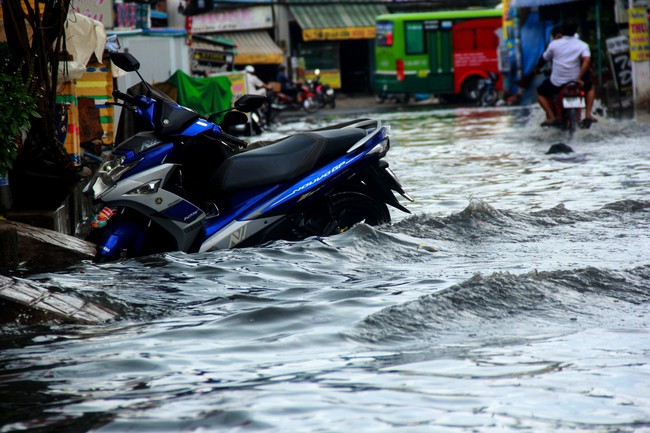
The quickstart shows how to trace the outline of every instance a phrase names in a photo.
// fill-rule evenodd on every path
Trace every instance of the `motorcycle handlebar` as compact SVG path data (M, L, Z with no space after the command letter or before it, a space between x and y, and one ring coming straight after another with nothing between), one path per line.
M221 133L221 137L223 140L235 145L239 147L245 148L249 145L248 144L247 142L236 137L226 133L222 131Z
M126 103L132 106L137 106L137 99L134 97L118 90L115 90L111 93L116 100L121 99ZM242 148L246 148L249 144L247 142L236 137L221 131L221 138L225 141Z
M132 96L122 92L118 90L113 90L112 94L115 100L120 99L127 103L131 105L136 105L136 98Z

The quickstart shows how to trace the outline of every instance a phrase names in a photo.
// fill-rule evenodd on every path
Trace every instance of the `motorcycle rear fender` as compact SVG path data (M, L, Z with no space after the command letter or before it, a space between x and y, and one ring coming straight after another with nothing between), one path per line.
M406 193L398 179L390 169L388 163L384 161L379 161L378 165L370 165L363 171L360 177L364 182L377 196L377 198L381 199L386 203L406 213L411 213L407 208L401 205L393 193L393 191L397 192L409 201L414 202L413 198Z

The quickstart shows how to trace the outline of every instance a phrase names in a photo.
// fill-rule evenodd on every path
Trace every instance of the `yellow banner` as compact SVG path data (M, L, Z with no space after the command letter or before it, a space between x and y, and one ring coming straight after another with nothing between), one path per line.
M633 61L645 61L650 60L650 41L648 31L648 21L646 8L642 7L628 8L629 26L629 39L630 59Z
M323 84L328 84L334 89L340 89L341 85L341 75L339 70L321 70L320 75L320 79ZM305 71L305 79L312 80L315 78L314 71Z
M304 41L333 40L371 39L374 39L376 32L375 26L371 27L336 28L317 28L303 29L302 33Z
M235 55L234 61L235 65L260 64L281 64L283 61L283 54L265 53L239 53Z

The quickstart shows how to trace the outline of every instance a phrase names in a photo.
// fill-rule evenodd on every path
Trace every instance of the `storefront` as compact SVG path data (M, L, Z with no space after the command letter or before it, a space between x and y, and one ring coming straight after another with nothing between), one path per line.
M289 9L297 25L297 29L292 32L293 52L297 57L294 67L298 68L298 73L310 78L315 69L321 69L322 81L330 83L334 88L340 88L347 93L366 92L372 89L373 51L375 32L375 16L389 12L384 5L369 3L335 3L327 4L323 2L288 0Z
M220 71L228 71L233 69L235 54L235 42L229 38L195 35L191 38L190 53L190 73L198 75L214 73Z
M273 65L273 69L282 62L284 57L283 50L277 46L271 37L274 24L272 7L263 5L233 9L219 9L193 16L188 16L186 23L187 30L193 37L197 35L230 40L234 43L235 52L233 61L235 69L242 69L246 64L259 65Z

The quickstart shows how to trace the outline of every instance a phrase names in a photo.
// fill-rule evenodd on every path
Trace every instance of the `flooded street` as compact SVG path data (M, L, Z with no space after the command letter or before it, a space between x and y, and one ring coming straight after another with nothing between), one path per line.
M105 265L84 264L55 273L27 277L53 290L77 295L120 311L120 320L100 325L5 325L0 336L0 432L427 432L650 432L650 163L649 126L603 117L588 130L579 130L572 138L560 130L540 128L543 115L537 108L449 109L411 107L390 112L356 114L352 117L317 116L308 121L285 123L264 139L360 117L377 117L391 126L391 148L386 159L415 202L402 201L413 213L394 212L391 225L376 227L359 224L341 235L292 243L276 242L260 247L189 255L173 253ZM546 154L551 145L562 141L575 151L567 154Z

